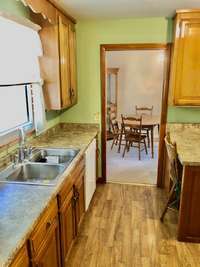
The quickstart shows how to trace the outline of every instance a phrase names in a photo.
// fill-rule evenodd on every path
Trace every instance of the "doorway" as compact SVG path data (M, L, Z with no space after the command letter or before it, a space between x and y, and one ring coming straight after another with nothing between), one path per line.
M156 163L155 169L157 169L157 177L154 181L159 187L163 186L164 158L164 139L167 115L168 84L169 70L170 46L165 44L125 44L121 45L101 45L101 76L102 98L102 173L103 181L106 182L107 180L108 162L107 153L109 149L107 140L110 129L108 119L108 109L110 109L113 117L114 113L118 111L118 118L121 112L119 101L117 100L119 93L119 89L112 89L107 95L108 83L110 87L112 83L115 87L119 87L119 83L116 80L116 76L120 76L120 71L119 64L108 65L108 61L107 54L117 53L118 55L129 52L135 53L136 52L140 53L141 52L147 53L148 51L160 55L158 58L163 61L163 75L162 96L160 95L161 100L159 125L160 125L158 140L158 164L157 162L157 158L154 162L154 166ZM127 104L127 108L132 109L131 112L126 110L125 113L133 114L134 102L132 106L128 105ZM111 103L108 103L108 96L109 94L110 101L112 97ZM117 162L113 163L117 166ZM159 109L157 106L154 108ZM111 79L112 75L114 77ZM112 93L115 92L115 95Z

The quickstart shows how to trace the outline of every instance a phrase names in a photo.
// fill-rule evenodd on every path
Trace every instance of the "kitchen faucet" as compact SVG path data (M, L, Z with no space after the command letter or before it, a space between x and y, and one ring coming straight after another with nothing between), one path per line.
M19 162L23 162L25 159L26 148L25 146L26 142L26 138L25 133L23 127L21 127L17 130L19 130L19 138L20 136L19 145L19 151L18 158Z

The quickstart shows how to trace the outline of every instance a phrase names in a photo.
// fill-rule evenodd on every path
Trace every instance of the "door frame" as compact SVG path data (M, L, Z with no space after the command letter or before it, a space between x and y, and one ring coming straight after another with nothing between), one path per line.
M164 73L162 95L162 105L161 109L160 130L159 140L158 157L157 185L159 187L164 187L165 162L165 147L164 138L166 131L167 116L168 104L169 84L171 51L171 44L167 43L139 43L135 44L104 44L100 45L100 66L101 88L101 156L102 172L102 176L99 181L106 184L107 178L107 166L106 143L106 101L106 51L124 51L147 50L161 50L165 51L164 66Z

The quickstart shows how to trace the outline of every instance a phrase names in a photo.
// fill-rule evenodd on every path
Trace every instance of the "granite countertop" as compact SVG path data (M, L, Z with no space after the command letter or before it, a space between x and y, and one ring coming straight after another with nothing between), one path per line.
M63 124L61 127L58 127L47 134L44 134L37 138L31 141L31 145L43 147L64 147L79 148L80 151L73 161L60 177L58 183L54 186L39 186L15 184L0 184L0 267L4 267L8 266L16 254L23 245L38 222L40 216L48 206L51 200L55 197L62 186L62 184L67 178L67 176L71 171L85 151L88 146L98 133L98 127L94 125Z
M177 146L177 151L179 158L180 162L184 165L196 166L200 166L200 125L198 124L167 124L167 129L170 133L170 135L172 142L176 142Z

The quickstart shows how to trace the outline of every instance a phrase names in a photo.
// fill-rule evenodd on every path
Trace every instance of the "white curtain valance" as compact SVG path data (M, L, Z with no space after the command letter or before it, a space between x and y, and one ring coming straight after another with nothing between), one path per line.
M0 47L0 85L5 85L27 83L37 82L40 81L40 75L39 58L42 54L42 50L41 41L38 32L28 27L22 25L6 18L0 16L0 40L1 38Z

